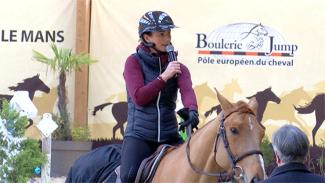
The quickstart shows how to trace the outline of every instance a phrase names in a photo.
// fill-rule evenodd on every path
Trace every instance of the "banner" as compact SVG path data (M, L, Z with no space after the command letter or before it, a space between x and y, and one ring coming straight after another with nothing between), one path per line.
M55 112L55 104L57 96L56 89L58 82L58 73L53 73L49 71L46 65L37 61L32 58L32 50L39 51L49 57L53 56L50 46L51 43L55 43L60 47L75 49L76 2L73 0L67 0L63 1L55 0L46 1L40 0L33 0L27 1L13 0L11 1L4 1L0 7L0 71L1 75L0 96L12 97L14 91L21 90L27 90L32 98L38 110L39 117L46 112ZM69 111L73 111L74 101L74 73L68 75L67 82L67 87L69 103L68 102ZM27 136L36 137L40 137L40 134L34 126L27 130ZM36 124L40 119L34 119Z
M246 100L251 97L256 96L259 104L258 120L267 128L266 132L269 137L280 126L284 124L293 124L305 131L310 138L315 137L317 143L321 143L321 138L325 136L325 128L324 119L315 118L325 111L324 102L325 85L324 74L325 63L321 54L325 51L323 45L325 41L324 27L325 14L323 10L325 6L324 1L274 1L266 6L263 2L257 0L241 1L231 1L212 0L192 1L150 0L137 1L125 0L121 1L107 0L92 1L91 38L90 54L100 62L90 67L89 110L89 126L92 132L92 138L122 138L127 116L126 91L123 76L124 63L127 57L134 52L138 43L138 21L145 12L153 10L160 10L168 13L179 28L172 30L172 41L175 48L178 52L178 60L186 65L190 71L199 106L200 122L201 126L216 116L215 108L218 104L214 87L231 101ZM178 100L178 109L183 106ZM314 128L317 132L312 134Z

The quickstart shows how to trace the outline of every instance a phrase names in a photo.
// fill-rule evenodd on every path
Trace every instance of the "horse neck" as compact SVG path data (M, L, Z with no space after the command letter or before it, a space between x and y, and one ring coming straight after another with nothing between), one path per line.
M267 103L269 100L268 101L267 97L263 96L256 96L256 100L258 101L258 106L259 104L258 109L258 113L263 113L265 111Z
M29 88L28 85L27 86L24 82L23 84L21 84L16 87L11 87L11 90L18 91L28 91L29 93L29 97L32 101L36 90Z
M198 168L208 172L218 171L221 167L218 166L215 159L214 152L214 145L218 131L219 127L219 121L218 123L216 118L215 120L211 121L193 135L191 139L190 146L191 159L192 163L196 165ZM196 175L200 176L199 174Z

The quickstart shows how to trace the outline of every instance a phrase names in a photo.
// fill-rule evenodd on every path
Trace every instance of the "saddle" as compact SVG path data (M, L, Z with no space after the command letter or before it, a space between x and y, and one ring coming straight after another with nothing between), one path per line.
M166 154L170 151L176 148L174 146L166 144L163 144L158 147L154 154L143 160L138 170L138 172L136 178L135 183L150 183L156 171L161 160L164 156Z

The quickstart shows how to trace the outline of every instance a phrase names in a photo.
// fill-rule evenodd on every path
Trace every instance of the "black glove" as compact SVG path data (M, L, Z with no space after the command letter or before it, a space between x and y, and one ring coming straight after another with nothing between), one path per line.
M179 131L184 131L187 126L190 125L191 125L192 129L192 132L194 128L197 129L198 129L197 125L199 124L198 112L195 110L190 110L188 113L188 118L182 122L178 124L180 125Z
M186 121L189 117L189 109L187 108L183 108L179 110L178 109L177 113L182 119L182 121Z

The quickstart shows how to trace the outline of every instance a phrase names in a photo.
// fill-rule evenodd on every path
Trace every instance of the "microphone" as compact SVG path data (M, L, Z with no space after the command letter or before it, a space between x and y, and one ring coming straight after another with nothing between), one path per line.
M177 61L177 55L175 51L174 52L174 48L172 44L170 44L166 46L166 51L168 54L168 59L169 63L171 61Z
M170 44L166 46L166 51L168 54L168 60L169 62L173 61L177 61L177 55L175 51L174 52L174 48L172 44ZM178 73L177 75L176 73L174 77L178 77Z

